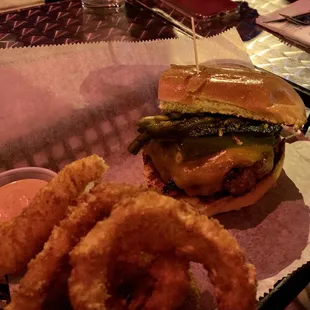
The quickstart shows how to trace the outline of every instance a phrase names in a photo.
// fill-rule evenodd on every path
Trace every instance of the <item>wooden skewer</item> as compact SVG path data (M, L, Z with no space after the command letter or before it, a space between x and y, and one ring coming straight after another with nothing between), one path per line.
M196 67L197 74L198 76L200 72L199 67L198 55L197 48L196 35L195 28L195 24L194 19L195 18L191 17L191 21L193 36L194 51Z

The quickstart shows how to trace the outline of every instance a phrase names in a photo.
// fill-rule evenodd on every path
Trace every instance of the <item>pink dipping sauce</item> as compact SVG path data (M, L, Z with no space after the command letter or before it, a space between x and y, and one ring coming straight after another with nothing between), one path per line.
M23 179L5 185L0 188L0 223L5 222L16 216L20 214L24 208L28 206L29 202L42 187L47 184L47 181L42 180L38 179Z

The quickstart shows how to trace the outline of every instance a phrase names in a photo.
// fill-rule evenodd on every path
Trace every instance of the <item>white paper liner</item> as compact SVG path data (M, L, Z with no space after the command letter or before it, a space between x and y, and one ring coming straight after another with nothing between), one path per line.
M1 134L0 143L6 143L27 133L41 129L54 123L62 117L70 115L73 110L88 107L90 103L81 94L81 87L86 77L109 66L149 66L156 71L146 76L145 83L146 89L155 88L146 78L152 76L157 82L161 70L172 64L193 64L194 59L192 43L191 39L172 39L132 43L134 42L119 42L80 44L26 48L20 48L0 51L0 87L1 101L3 112L6 118L0 118L0 132L6 132L6 136ZM252 65L236 29L232 29L216 37L198 40L198 52L200 63L232 62L248 66ZM297 142L287 147L287 155L285 163L285 171L301 192L305 203L309 205L309 191L307 185L310 169L310 145L306 142ZM258 297L269 291L277 281L302 265L309 260L309 248L308 243L300 258L281 271L269 278L258 282ZM115 180L127 180L121 174L120 167L126 168L133 158L128 161L124 161L122 166L118 165L117 170L111 170ZM129 87L135 87L135 79L128 75L128 79L123 77L119 83L125 83ZM151 100L155 100L153 92L151 95L146 92L145 96ZM94 86L96 90L100 81L96 80ZM101 79L109 80L109 76L101 77Z
M310 208L310 141L298 141L291 144L286 144L285 160L283 169L287 175L294 183L299 190L304 200L304 204ZM259 281L258 284L257 297L261 297L273 287L275 283L288 275L306 263L310 260L310 248L309 244L310 238L310 225L309 227L308 242L301 254L300 259L294 261L288 266L272 277ZM288 192L291 189L287 188ZM276 250L276 244L275 246L275 252Z

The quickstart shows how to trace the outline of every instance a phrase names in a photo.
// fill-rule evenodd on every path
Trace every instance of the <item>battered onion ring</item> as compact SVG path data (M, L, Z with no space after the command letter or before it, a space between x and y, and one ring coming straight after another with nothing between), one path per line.
M79 241L83 237L87 234L90 229L99 221L110 215L113 206L125 196L134 197L147 189L121 184L99 183L94 186L89 193L82 194L78 199L78 205L71 208L71 213L56 226L54 227L50 236L43 249L28 265L28 269L21 281L19 286L19 290L15 293L11 302L6 309L11 310L25 309L30 310L41 310L45 302L59 306L59 302L63 302L64 296L67 289L67 280L66 276L70 274L69 258L68 254Z
M107 168L103 160L95 155L93 155L74 162L68 165L51 181L39 191L31 201L28 207L23 210L21 214L11 220L0 225L0 275L11 274L21 271L26 267L28 263L35 255L41 251L53 228L56 225L66 216L69 206L76 203L77 198L89 183L101 177Z
M154 286L154 290L151 297L147 300L145 304L144 309L168 309L179 308L183 303L185 298L189 295L191 287L190 286L190 278L188 272L189 268L189 263L185 261L176 260L173 256L169 257L159 257L152 265L150 269L150 275L157 280ZM161 307L165 304L165 308Z
M254 266L246 263L243 253L236 241L216 220L209 219L205 216L196 214L190 206L186 204L150 191L142 194L136 198L125 200L117 205L109 218L98 223L74 249L70 255L73 269L69 281L69 293L72 306L76 310L98 310L109 309L107 305L115 296L111 295L111 289L117 279L118 264L125 259L130 262L132 256L142 252L161 257L173 255L178 260L192 261L201 263L209 272L209 277L214 286L218 310L246 310L255 309L255 300L256 286ZM160 305L154 299L159 289L155 288L147 303L155 302L160 309L174 309L167 299L161 301Z
M110 292L115 297L109 299L107 303L107 308L115 310L118 309L126 309L131 310L142 309L172 309L179 308L192 291L192 286L190 282L189 271L189 262L177 259L173 256L165 257L158 257L150 256L145 258L145 254L136 253L130 257L127 265L120 256L118 263L118 277L114 279L113 284L111 281Z

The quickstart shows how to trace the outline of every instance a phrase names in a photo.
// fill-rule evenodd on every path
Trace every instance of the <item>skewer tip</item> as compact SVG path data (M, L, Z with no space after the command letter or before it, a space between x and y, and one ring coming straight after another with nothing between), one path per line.
M197 75L201 74L200 73L198 57L197 46L196 37L195 26L195 22L193 17L191 17L191 21L193 37L194 51L196 67Z

